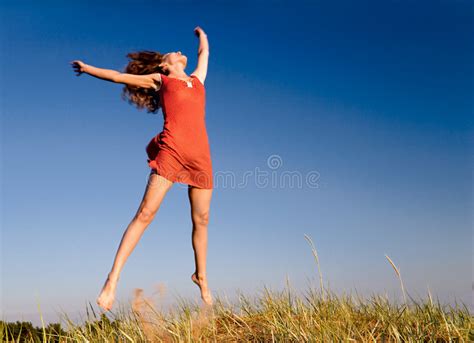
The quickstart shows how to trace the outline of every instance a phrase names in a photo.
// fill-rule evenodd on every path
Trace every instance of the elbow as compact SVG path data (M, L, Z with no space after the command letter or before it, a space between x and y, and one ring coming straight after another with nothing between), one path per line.
M111 81L117 83L121 83L122 81L122 76L123 74L119 72L120 73L115 74L111 76Z

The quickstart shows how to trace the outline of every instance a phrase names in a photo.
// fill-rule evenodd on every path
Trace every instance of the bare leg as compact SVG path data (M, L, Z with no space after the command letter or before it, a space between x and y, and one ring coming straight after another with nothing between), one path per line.
M194 251L196 270L192 275L191 278L199 287L201 292L201 297L206 304L210 305L213 303L210 291L207 284L206 265L208 227L210 207L213 189L202 189L190 186L188 189L188 195L191 206L191 214L193 226L192 237L192 243Z
M109 273L101 292L96 301L99 306L105 310L111 310L115 298L115 292L118 280L122 269L127 259L137 244L145 230L154 218L159 208L164 197L174 183L157 174L152 171L149 176L147 186L139 207L135 215L125 231L123 235L113 263L113 267Z

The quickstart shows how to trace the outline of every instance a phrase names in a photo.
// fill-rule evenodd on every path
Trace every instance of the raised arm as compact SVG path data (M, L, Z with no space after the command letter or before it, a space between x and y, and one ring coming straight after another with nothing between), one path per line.
M198 57L198 61L196 69L194 70L192 74L196 74L204 85L204 83L207 74L209 54L209 45L206 33L198 26L194 30L195 34L198 36L199 40Z
M86 73L97 78L111 82L127 84L131 86L139 87L144 88L155 88L157 91L159 88L156 83L161 84L161 75L158 73L149 74L145 75L140 75L124 73L114 70L95 67L91 65L86 64L81 61L76 60L71 63L75 69L76 72L78 72L77 77L82 73Z

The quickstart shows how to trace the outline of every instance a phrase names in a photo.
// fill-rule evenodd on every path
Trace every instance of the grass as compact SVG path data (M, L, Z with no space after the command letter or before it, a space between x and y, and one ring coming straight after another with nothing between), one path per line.
M404 300L403 304L391 303L385 296L373 295L367 299L349 294L336 295L324 287L317 252L310 238L305 235L310 244L318 266L320 281L319 289L309 287L301 296L297 295L288 282L284 291L272 291L264 286L262 294L251 297L239 292L237 303L231 303L219 296L215 297L213 306L203 306L198 303L178 297L176 306L166 313L157 310L151 299L144 296L142 290L136 288L134 299L128 308L119 304L118 309L110 312L111 319L103 313L97 314L90 303L86 310L87 318L83 324L77 325L66 314L62 315L66 328L57 323L45 326L41 316L42 328L33 328L30 323L12 323L0 322L0 342L197 342L331 342L335 341L356 342L474 342L473 318L465 305L446 306L434 301L429 291L427 300L417 301L408 295L403 284L400 271L390 258L385 255L400 282ZM161 287L160 296L165 292Z

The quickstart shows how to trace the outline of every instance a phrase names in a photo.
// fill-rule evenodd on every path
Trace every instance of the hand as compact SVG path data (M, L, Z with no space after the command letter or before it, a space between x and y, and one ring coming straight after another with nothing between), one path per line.
M194 31L196 35L196 36L200 37L201 36L206 36L206 34L198 25L194 30Z
M75 61L70 62L73 66L74 69L77 74L76 76L80 76L85 70L86 64L79 60L75 60Z

